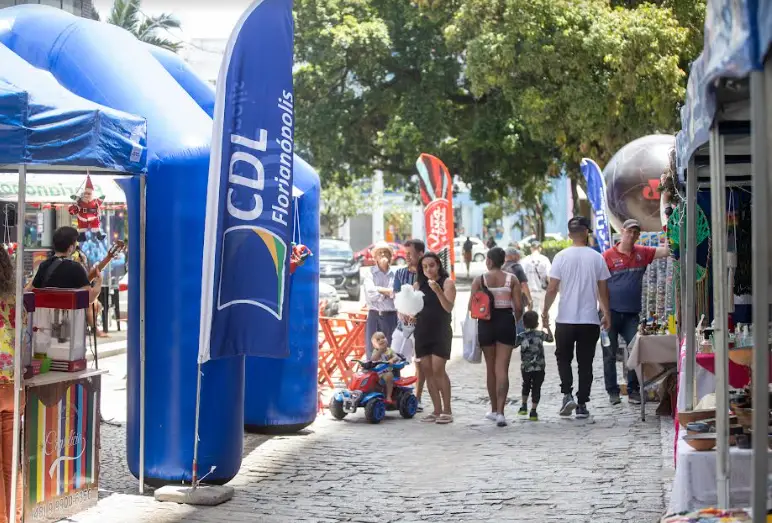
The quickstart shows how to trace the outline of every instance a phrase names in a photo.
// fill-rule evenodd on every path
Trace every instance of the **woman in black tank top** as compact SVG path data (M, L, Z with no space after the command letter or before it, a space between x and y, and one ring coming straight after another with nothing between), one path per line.
M425 378L434 408L433 413L424 417L421 421L445 424L453 421L450 403L450 381L445 368L448 359L450 359L452 338L451 316L456 294L455 284L450 278L439 257L433 253L427 253L420 259L415 287L424 293L424 309L417 315L414 335L416 356L419 360L420 369Z

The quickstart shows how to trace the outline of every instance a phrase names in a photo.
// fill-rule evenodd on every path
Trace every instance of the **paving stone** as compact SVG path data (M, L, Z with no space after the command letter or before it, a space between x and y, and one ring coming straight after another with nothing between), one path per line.
M611 407L604 390L600 347L596 353L592 394L596 402L588 404L593 418L587 421L561 419L558 413L561 398L553 347L546 347L548 367L539 410L540 422L530 422L517 416L521 383L518 350L513 357L510 375L509 427L499 428L482 417L488 411L484 365L473 365L456 358L447 365L452 382L455 423L446 426L430 425L392 415L378 426L368 424L360 413L337 422L324 413L302 436L287 437L245 436L245 453L239 474L230 484L237 491L233 500L218 507L197 507L157 503L152 498L152 489L144 496L137 495L137 482L128 472L125 457L125 428L102 425L101 488L99 505L67 520L74 523L143 523L350 522L493 521L593 523L654 522L665 510L672 473L672 419L658 420L651 406L646 424L639 421L639 408L626 403ZM461 354L461 340L455 337L454 355ZM469 293L460 292L458 301L465 305Z

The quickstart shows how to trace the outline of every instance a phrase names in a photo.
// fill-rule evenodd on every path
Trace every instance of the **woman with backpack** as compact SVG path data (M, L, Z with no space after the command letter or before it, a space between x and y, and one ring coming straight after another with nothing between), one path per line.
M486 262L488 271L474 280L472 284L469 308L472 317L478 319L478 341L485 359L487 375L486 380L492 410L485 417L497 423L500 428L507 425L504 413L509 387L509 368L512 352L516 344L517 319L523 314L520 283L515 276L502 270L505 260L505 251L498 246L488 250Z

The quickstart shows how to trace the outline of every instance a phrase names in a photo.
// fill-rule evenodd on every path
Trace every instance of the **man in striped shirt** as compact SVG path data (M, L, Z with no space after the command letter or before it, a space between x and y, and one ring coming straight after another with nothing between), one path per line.
M394 294L398 293L401 289L403 285L412 285L416 282L418 264L425 251L425 245L423 241L416 239L410 239L404 243L406 255L407 266L399 269L395 272L394 283ZM416 390L416 396L418 400L419 411L423 410L421 402L421 398L424 386L425 380L420 372L418 364L416 367L416 377L418 378ZM400 317L397 329L402 329L404 318Z

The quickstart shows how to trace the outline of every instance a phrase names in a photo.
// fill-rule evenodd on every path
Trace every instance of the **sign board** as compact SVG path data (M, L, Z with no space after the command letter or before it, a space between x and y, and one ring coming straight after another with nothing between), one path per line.
M95 505L98 499L100 398L101 376L87 378L27 388L26 393L24 465L25 471L24 522L55 522Z
M26 192L26 201L31 204L33 203L72 204L71 196L80 194L84 185L86 175L28 173L27 177ZM124 191L115 183L118 176L98 174L92 176L95 196L104 196L105 203L126 203ZM16 202L18 198L18 173L0 173L0 201Z

